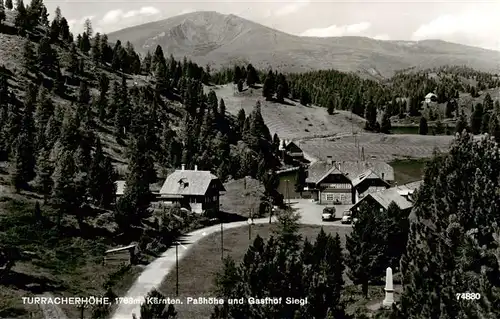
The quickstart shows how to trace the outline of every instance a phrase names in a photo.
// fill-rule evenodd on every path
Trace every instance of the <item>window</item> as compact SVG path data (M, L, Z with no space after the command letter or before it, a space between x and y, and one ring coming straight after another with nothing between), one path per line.
M341 194L340 196L340 200L342 203L345 199L345 195Z
M334 195L332 194L326 194L326 200L329 201L333 201L334 199Z

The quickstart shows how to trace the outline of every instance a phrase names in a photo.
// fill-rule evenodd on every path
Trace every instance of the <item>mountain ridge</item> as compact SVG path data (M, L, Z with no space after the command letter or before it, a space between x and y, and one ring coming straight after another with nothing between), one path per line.
M213 11L197 11L112 32L108 35L110 40L130 41L141 54L154 50L159 44L167 55L171 54L178 58L186 56L199 64L209 64L214 68L218 68L236 63L251 63L260 68L270 67L287 72L300 72L319 69L336 69L346 72L355 72L390 77L398 70L412 67L423 68L439 67L447 64L466 65L484 71L498 71L500 67L500 52L481 48L448 42L439 39L418 41L392 40L387 41L355 36L322 38L318 37L306 37L289 34L232 14L223 14Z

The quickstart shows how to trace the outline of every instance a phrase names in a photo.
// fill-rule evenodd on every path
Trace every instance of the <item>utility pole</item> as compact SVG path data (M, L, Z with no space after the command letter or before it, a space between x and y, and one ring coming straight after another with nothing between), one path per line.
M223 238L223 223L221 219L221 260L225 259L224 258L224 253Z
M251 231L253 220L252 215L253 217L252 208L250 211L249 226L249 241L251 241Z
M287 198L288 206L290 206L290 201L289 186L289 180L286 180L286 190Z
M176 243L176 250L175 248L176 256L176 296L180 295L179 294L179 271L178 254L178 247L179 243L177 241Z
M269 199L268 197L267 202L269 209L269 224L273 223L272 222L272 203Z

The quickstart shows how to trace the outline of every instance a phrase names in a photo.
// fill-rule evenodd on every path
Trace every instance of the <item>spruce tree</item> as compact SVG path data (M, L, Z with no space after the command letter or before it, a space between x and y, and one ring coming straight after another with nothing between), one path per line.
M87 54L91 48L91 45L89 35L85 32L84 31L81 37L81 40L79 48L83 53Z
M32 43L29 39L26 39L24 43L23 50L23 61L25 72L34 71L36 67L37 63L37 59L35 53L34 47Z
M72 154L64 148L57 156L55 169L52 176L54 183L51 199L51 202L58 214L58 224L60 224L63 216L71 212L75 212L81 203L81 198L79 198L75 181L76 177L76 172L74 160Z
M53 172L53 166L50 160L50 150L44 148L44 149L40 150L39 157L38 155L36 166L36 177L34 181L34 184L37 190L44 195L44 202L48 201L48 197L51 193L53 184L52 176Z
M481 124L480 133L484 134L485 133L489 133L490 129L489 129L491 113L487 112L483 115L481 122Z
M249 87L253 87L256 83L259 83L259 78L256 69L251 65L253 64L248 64L247 69L247 75L246 80L247 84Z
M113 203L116 190L115 180L116 178L114 170L108 157L104 154L100 140L97 139L95 148L89 170L88 187L88 194L94 201L97 204L104 207L108 207Z
M428 127L427 120L426 118L422 116L420 119L419 128L419 134L422 135L427 135L428 133Z
M455 127L457 133L461 134L462 132L462 131L466 130L468 133L470 130L469 125L468 125L466 117L464 113L462 111L462 113L459 117Z
M5 7L4 4L3 0L0 0L0 27L6 19Z
M483 115L483 108L482 104L478 103L474 109L474 110L471 116L470 123L470 128L472 133L474 134L478 134L481 132L481 128Z
M17 0L16 5L16 14L14 24L16 28L18 28L19 32L23 35L26 30L26 26L28 22L27 19L28 21L27 11L25 6L23 0Z
M388 112L386 111L383 116L380 130L382 133L389 134L391 130L392 127L391 126L390 116Z
M13 170L11 176L11 181L17 193L18 192L23 189L27 189L29 185L28 186L28 182L32 179L34 174L33 169L34 169L32 157L34 156L31 147L32 140L30 140L27 133L23 131L20 135L16 138L14 147L15 147L13 162Z
M377 279L382 275L386 267L385 247L384 234L383 230L384 225L378 214L378 210L375 206L364 203L358 209L356 216L358 220L353 226L353 230L350 235L346 235L346 248L348 252L346 259L346 264L349 268L348 275L355 285L361 285L363 296L368 297L368 285L372 280Z
M51 41L49 37L43 37L40 41L37 52L38 67L41 71L46 73L51 72L56 62L55 54L50 44Z
M122 228L127 228L133 225L139 225L142 219L148 217L148 209L151 199L151 195L149 185L151 179L149 170L151 165L146 140L141 135L138 138L131 141L129 148L129 162L125 193L122 198L118 201L117 222Z
M109 80L105 73L101 73L101 74L99 78L99 96L97 101L98 115L99 119L103 124L106 118L106 114L108 107L108 93L110 81Z
M272 99L275 93L275 79L272 70L270 70L265 79L263 87L263 97L265 97L267 101L272 100Z
M427 166L422 185L415 195L411 216L410 232L406 251L401 261L403 289L401 300L401 317L410 319L433 318L496 318L500 316L500 310L495 305L500 302L500 278L498 249L500 193L496 191L500 185L500 157L498 144L488 138L478 141L470 134L461 134L453 144L448 154L437 154ZM464 302L458 293L471 291L480 294L480 302Z

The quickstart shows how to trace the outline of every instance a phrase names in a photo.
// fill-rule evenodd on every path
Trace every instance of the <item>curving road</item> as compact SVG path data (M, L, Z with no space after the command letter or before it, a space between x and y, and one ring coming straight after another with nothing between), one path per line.
M148 265L146 267L129 290L124 297L130 300L139 300L155 288L159 287L165 276L171 271L175 269L175 247L169 249L158 258ZM333 225L343 227L353 227L350 225L344 225L339 222L322 222L321 217L322 207L313 203L309 200L293 200L292 206L295 206L301 214L300 224L311 225ZM185 235L181 242L183 244L178 249L178 257L180 261L186 254L191 246L204 237L220 231L221 226L218 224L194 231ZM135 313L138 319L140 318L140 304L125 304L121 303L116 309L111 318L114 319L132 319L132 314ZM223 223L224 230L229 229L236 228L248 225L248 221ZM254 219L254 224L264 224L269 223L269 217L266 218ZM275 217L272 222L276 222Z
M148 265L146 267L129 290L124 297L135 301L145 296L153 289L159 287L165 276L175 268L176 259L175 252L175 247L169 249L158 258ZM178 257L180 261L184 257L191 246L204 237L214 233L219 232L221 228L220 224L211 226L194 231L184 236L181 242L183 244L178 249ZM132 314L136 314L137 318L140 318L140 304L125 304L121 303L110 318L115 319L132 319ZM240 227L248 225L248 221L223 223L224 230ZM262 224L269 223L269 218L254 219L254 224ZM276 220L273 217L273 222Z

